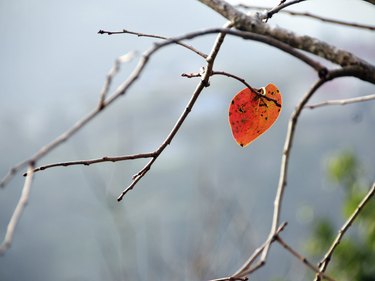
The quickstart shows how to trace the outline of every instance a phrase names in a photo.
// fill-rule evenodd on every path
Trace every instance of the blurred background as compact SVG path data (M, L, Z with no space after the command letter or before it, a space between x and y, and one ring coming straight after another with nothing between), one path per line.
M223 70L242 77L254 87L262 87L271 82L277 85L283 94L284 108L278 121L270 130L246 148L239 147L232 138L227 119L227 110L232 97L244 87L238 82L225 77L212 77L211 86L204 91L181 129L150 171L125 198L123 202L117 204L116 197L131 181L131 177L147 163L145 159L80 167L56 168L37 173L31 191L29 203L17 227L12 247L0 260L0 280L53 280L57 281L90 280L204 280L226 276L234 272L267 237L271 224L273 207L288 119L296 104L317 78L309 67L287 54L265 45L228 36L215 63L215 70ZM66 130L95 107L106 76L116 58L131 51L141 53L150 48L155 40L128 35L99 35L97 30L129 30L168 36L175 36L212 27L221 27L226 20L197 1L70 1L18 1L0 1L1 50L0 55L0 170L2 176L15 164L34 154L38 149ZM342 207L346 194L339 181L329 180L329 165L337 155L348 154L360 164L360 178L364 186L374 178L375 156L374 142L375 106L374 101L344 106L333 106L304 111L299 121L291 156L288 183L283 204L281 220L290 223L281 236L296 249L317 263L324 251L315 255L308 248L315 222L322 217L329 219L335 232L343 224ZM129 91L71 139L40 161L38 165L55 162L148 152L159 147L184 109L199 80L180 77L183 72L197 72L205 63L199 56L179 46L169 46L154 55L141 78ZM268 23L290 29L298 33L317 37L374 63L374 32L324 23L305 18L277 14ZM364 1L333 1L309 1L293 6L290 10L314 13L323 16L366 24L375 25L374 7ZM267 265L253 275L252 280L303 280L306 276L306 268L277 245L273 245ZM315 95L312 102L374 94L374 85L352 78L341 78L325 85ZM19 175L4 189L0 190L0 238L4 237L7 225L21 192L23 177ZM208 54L216 35L208 35L188 42ZM127 77L138 61L139 57L124 65L113 83L113 89ZM279 1L259 1L241 2L252 5L275 6Z

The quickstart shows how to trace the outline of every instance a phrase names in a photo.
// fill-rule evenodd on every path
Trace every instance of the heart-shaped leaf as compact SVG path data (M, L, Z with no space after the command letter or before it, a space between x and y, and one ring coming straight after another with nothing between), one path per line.
M232 130L233 136L236 141L240 146L245 147L271 127L277 119L281 111L282 99L279 89L274 84L268 84L267 86L262 88L257 92L247 87L238 93L236 95L231 102L229 109L229 122Z

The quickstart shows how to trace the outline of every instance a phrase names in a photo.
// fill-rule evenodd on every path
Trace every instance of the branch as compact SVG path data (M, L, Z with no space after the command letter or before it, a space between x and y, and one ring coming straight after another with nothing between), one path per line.
M66 167L76 165L81 165L88 166L94 164L108 162L115 162L145 158L151 158L156 156L156 152L154 150L154 152L138 154L119 156L115 157L111 157L105 156L100 158L87 160L83 160L71 161L54 163L41 166L34 169L33 172L34 173L56 167ZM28 172L22 175L27 177Z
M319 103L308 105L305 106L305 108L314 109L318 107L320 107L330 105L343 105L355 103L368 101L373 100L375 99L375 94L371 95L370 95L353 98L345 99L333 100L329 100Z
M313 61L303 54L291 48L283 43L268 37L250 33L232 30L228 28L214 28L190 33L178 37L167 39L163 42L157 43L142 55L137 65L126 81L124 81L104 103L103 97L100 100L99 106L80 120L69 129L56 138L56 139L44 146L28 159L21 162L10 169L0 182L0 187L4 187L13 177L17 172L28 164L35 163L54 149L66 141L103 111L106 108L120 97L124 95L140 76L152 55L162 48L174 44L183 40L187 40L210 34L221 33L229 34L251 40L262 42L276 47L300 59L318 71L320 76L324 76L327 70L317 62ZM106 95L105 90L102 90L102 95ZM109 88L109 86L104 86L104 89ZM108 83L108 79L112 79L107 77L107 81L104 83ZM207 57L207 62L210 57Z
M111 31L99 30L98 33L99 34L115 35L116 34L128 34L135 35L139 37L144 37L160 39L166 40L170 40L173 38L170 38L163 36L158 35L150 34L135 32L124 29L121 31ZM207 58L207 54L201 52L190 45L186 44L182 42L175 42L175 43L184 47L194 52L200 56L205 59Z
M319 264L319 273L325 272L326 269L336 248L340 243L343 237L346 232L350 227L356 218L364 207L370 200L373 195L374 197L375 191L375 181L372 186L366 195L359 204L352 214L345 223L339 231L337 236L333 242L333 243L328 251L325 255L323 259ZM315 278L315 281L319 281L320 279L318 274Z
M288 7L295 4L306 1L307 0L295 0L293 1L292 1L284 3L281 2L279 5L272 9L268 11L267 12L267 19L271 18L273 15L279 12L287 7Z
M299 16L311 18L317 20L324 22L329 23L340 25L357 28L363 29L367 29L373 31L375 30L375 26L361 24L357 23L342 21L343 20L332 19L320 16L307 12L300 12L285 10L280 10L282 11L278 11L278 13L283 13L288 14L294 16ZM239 7L247 9L253 9L262 11L271 9L267 7L251 6L243 4L238 4L237 7Z
M318 274L318 276L319 276L330 281L335 281L334 279L326 275L318 270L320 269L315 266L304 257L292 248L278 235L277 235L275 239L281 245L294 256L298 259L304 264L312 270Z
M343 67L350 66L354 66L358 69L353 76L369 82L375 84L375 66L359 58L353 54L344 50L337 48L315 38L306 35L302 36L299 36L292 32L279 27L271 27L266 23L264 23L260 17L253 16L249 16L234 8L233 6L222 0L198 0L214 10L232 22L233 22L235 28L240 30L252 32L260 35L264 35L285 43L291 47L296 48L311 53Z
M318 62L305 55L305 54L299 51L294 49L287 44L284 43L270 37L257 34L251 32L247 32L238 30L228 29L219 29L215 28L213 29L208 29L200 33L199 36L211 34L213 33L224 32L230 35L242 38L246 40L250 40L260 42L272 46L293 56L305 63L317 71L320 77L326 75L327 69Z
M152 55L161 48L180 41L214 33L228 34L246 39L262 42L282 50L300 59L316 70L320 76L326 75L327 69L308 57L302 53L294 50L285 44L271 38L247 32L232 30L228 28L216 28L190 33L179 37L167 39L163 42L155 44L153 48L144 53L136 68L126 82L119 86L113 95L105 101L101 97L99 106L91 113L86 117L80 121L72 128L63 134L54 141L42 149L30 159L11 169L10 174L14 174L28 161L36 161L42 157L51 150L72 136L77 131L89 122L105 108L119 97L124 94L131 85L139 76ZM172 130L173 134L169 136L159 148L153 152L135 155L129 155L114 157L102 157L97 159L73 161L54 163L39 167L34 172L60 166L83 165L88 165L103 162L113 162L129 160L141 158L152 158L140 172L134 175L132 184L126 188L126 192L132 189L137 182L145 175L159 155L170 142L182 123ZM195 101L196 96L187 105L186 110L180 118L185 119ZM212 67L207 67L203 76L208 73L213 76ZM105 84L109 84L108 79L112 79L113 74L109 74ZM201 90L199 86L196 90L198 96ZM250 86L245 81L245 85ZM107 93L103 89L102 93ZM103 88L108 89L108 86ZM123 197L124 193L119 199ZM116 61L114 67L116 66Z
M324 22L340 25L357 28L366 29L373 31L375 30L375 26L373 26L361 24L350 22L341 21L341 20L332 19L320 16L306 12L302 13L301 12L287 11L281 11L284 13L291 14L289 15L296 16L302 16L307 17L318 20Z
M260 260L255 266L251 267L260 255L264 250L267 247L275 241L275 237L280 233L283 231L287 224L286 222L283 222L277 229L274 235L269 237L259 248L257 248L244 264L229 278L234 278L245 277L249 274L255 271L261 267L265 264L265 260ZM227 279L230 280L232 279Z
M274 102L276 106L281 107L281 104L277 103L279 102L267 96L262 93L262 89L258 89L252 86L246 82L246 80L236 75L223 71L212 71L211 76L216 75L221 75L229 77L234 79L242 83L243 84L253 92L262 98L267 100L270 101ZM180 76L190 78L197 77L201 77L202 74L200 73L184 73Z
M152 165L160 154L170 143L179 129L190 112L200 94L205 87L209 86L209 78L211 74L214 62L222 44L226 35L226 31L224 31L219 33L212 49L210 53L206 59L207 63L206 67L201 80L197 86L191 98L183 112L172 130L163 143L159 148L155 156L148 162L144 168L133 177L133 182L127 187L126 187L116 200L121 201L128 191L132 190L137 182L148 172ZM231 22L224 26L228 28L231 27Z
M99 105L98 104L99 109L101 109L105 107L105 100L110 88L113 79L118 72L119 72L121 64L132 60L136 54L134 51L121 56L116 59L112 67L107 75L107 78L105 82L102 90L100 94Z
M336 78L347 76L351 75L351 68L345 68L347 69L334 70L329 72L325 77L318 80L306 94L298 104L295 109L290 118L288 126L288 129L281 161L279 181L276 196L274 203L274 208L273 219L270 233L270 237L273 237L280 220L281 206L285 189L287 183L288 167L291 149L292 148L295 131L298 119L305 105L313 95L321 86L327 82ZM268 253L270 247L266 247L263 252L262 256L262 260L266 260Z
M28 175L25 180L24 183L21 195L11 218L8 224L5 236L3 241L0 245L0 256L4 254L10 247L12 243L15 229L26 206L29 198L30 188L32 183L33 177L33 168L34 168L32 164L30 164L28 168Z

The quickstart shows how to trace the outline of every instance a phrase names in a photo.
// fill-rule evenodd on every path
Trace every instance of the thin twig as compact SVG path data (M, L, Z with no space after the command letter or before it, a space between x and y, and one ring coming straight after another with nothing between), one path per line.
M132 183L125 188L118 197L116 201L120 202L128 192L134 188L134 187L139 181L150 169L152 165L158 157L168 144L169 143L164 142L160 151L156 153L154 157L150 160L149 161L137 174L133 175L132 179Z
M220 278L209 280L210 281L246 281L250 279L247 277L233 277L229 276L227 277Z
M151 158L155 156L157 154L154 152L148 152L150 153L145 153L129 155L110 157L106 156L99 158L95 159L83 160L71 161L54 163L45 165L38 167L33 170L34 173L56 167L66 167L76 165L81 165L88 166L94 164L108 162L115 162L145 158ZM27 177L28 172L22 175Z
M275 237L284 230L287 225L287 222L283 222L277 229L273 237L268 237L268 238L261 246L256 249L248 259L232 276L233 278L244 277L253 272L264 265L266 261L260 261L253 267L251 267L266 247L271 244L275 241Z
M113 79L119 71L122 63L128 62L132 60L136 54L137 53L133 51L121 56L116 59L108 74L107 73L107 77L103 86L103 88L100 94L99 105L98 104L99 109L101 109L105 107L105 100L111 85Z
M282 12L287 13L293 16L302 16L307 17L329 23L340 25L357 28L366 29L373 31L375 30L375 26L373 26L361 24L351 22L347 22L339 20L323 17L313 14L306 12L301 13L303 12L286 11L282 11Z
M338 232L337 236L336 237L331 246L320 263L319 264L319 273L324 273L327 267L336 248L340 243L347 230L348 230L356 218L364 207L370 200L375 193L375 181L372 185L372 186L366 195L359 204L352 214ZM315 278L315 281L319 281L320 279L318 274Z
M213 70L212 75L223 75L229 77L230 77L241 82L242 83L253 92L259 96L263 99L265 99L269 101L272 101L277 107L281 107L281 105L279 102L264 94L263 94L261 89L258 89L251 86L245 81L246 80L230 73L223 71L214 71Z
M319 107L331 105L345 105L355 103L368 101L373 100L375 100L375 94L371 95L370 95L353 98L345 99L333 100L329 100L319 103L313 104L309 104L305 106L305 108L312 109Z
M29 198L30 188L32 183L33 177L33 168L34 170L33 164L30 164L28 168L28 175L25 180L23 185L22 192L16 207L10 220L8 224L5 236L3 241L0 245L0 255L3 255L11 246L13 240L14 234L15 229L26 206Z
M258 89L252 86L246 82L246 80L236 75L223 71L212 71L211 75L221 75L229 77L234 79L242 83L243 84L253 92L262 98L267 100L270 101L274 102L276 106L281 107L281 105L277 100L273 99L270 97L263 94L261 89ZM190 78L197 77L201 77L201 73L184 73L180 76Z
M298 259L304 264L316 273L321 277L327 280L331 281L335 281L336 280L332 278L321 272L319 272L319 268L318 268L312 264L309 260L300 254L290 246L278 235L277 235L275 239L281 245L294 256Z
M10 168L9 170L1 180L0 183L0 188L4 188L12 179L18 172L21 169L26 165L29 163L31 163L33 162L29 159L22 161L19 163Z
M284 2L280 2L280 4L268 11L267 12L267 19L271 18L273 15L286 8L292 5L302 2L307 1L305 0L295 0L293 1L292 1L284 3L285 1Z
M98 33L99 34L115 35L116 34L128 34L135 35L139 37L144 37L160 39L164 40L168 40L172 39L164 36L143 33L131 31L124 29L120 31L111 31L99 30ZM205 59L207 58L207 54L204 53L198 50L192 46L182 42L175 42L175 43L184 47L194 52L200 56Z
M234 79L240 82L245 85L245 86L251 90L256 93L258 92L258 89L255 88L246 82L246 80L236 75L223 71L212 71L211 75L222 75L233 78ZM182 77L193 78L200 77L203 75L200 73L185 73L181 74Z

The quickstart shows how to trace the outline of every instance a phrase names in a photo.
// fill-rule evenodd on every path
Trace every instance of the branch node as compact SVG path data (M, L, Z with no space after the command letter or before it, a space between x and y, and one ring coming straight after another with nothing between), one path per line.
M318 75L320 79L325 79L323 80L327 79L327 76L329 72L327 68L325 67L321 68L318 72Z

